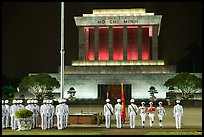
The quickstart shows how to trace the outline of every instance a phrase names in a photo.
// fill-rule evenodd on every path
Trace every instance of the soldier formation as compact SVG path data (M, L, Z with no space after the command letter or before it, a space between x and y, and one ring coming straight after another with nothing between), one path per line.
M23 100L16 100L14 99L11 106L8 105L9 101L7 100L2 100L2 129L11 127L12 130L18 130L18 123L17 125L18 120L15 115L16 110L25 109L29 110L33 112L32 119L32 124L31 128L36 128L39 126L38 123L38 117L41 116L41 126L42 130L44 130L49 129L54 127L54 115L58 116L57 117L57 128L59 129L63 129L67 127L68 125L68 118L69 108L67 104L66 106L66 100L59 100L59 105L56 106L56 111L52 100L43 100L43 105L39 106L38 104L38 100L28 99L27 101L27 105L25 106L21 103L23 103Z
M2 129L11 127L12 130L16 130L18 129L17 124L17 119L15 115L16 110L24 109L24 108L33 112L32 119L33 119L32 124L32 128L37 128L38 126L38 117L41 116L41 126L42 130L46 130L54 127L54 115L56 115L57 119L57 129L61 130L68 127L68 123L69 107L66 103L66 100L62 99L58 100L59 104L55 107L52 100L43 100L43 103L40 107L38 104L38 100L28 99L27 101L27 105L25 106L22 104L24 100L16 100L14 99L11 106L8 105L9 101L7 100L2 100ZM149 122L150 128L152 128L154 123L154 118L157 111L158 123L159 121L159 127L162 128L163 124L163 122L162 124L163 118L166 114L165 109L162 105L164 103L160 102L158 103L158 107L155 108L153 105L153 102L149 102L149 107L145 107L145 102L141 102L141 106L137 107L137 106L134 99L130 99L130 103L128 106L128 112L130 123L130 128L136 128L136 115L140 112L141 123L143 128L145 128L145 123L147 115L149 118ZM111 117L114 113L115 111L116 124L116 128L122 128L122 121L121 117L122 111L121 99L117 99L117 104L115 104L114 109L111 103L110 105L110 99L106 99L106 104L104 105L105 127L107 128L111 128ZM183 114L183 108L180 104L180 100L177 100L175 105L173 109L173 115L175 118L176 124L176 128L179 129L181 128L181 121Z
M155 115L157 111L157 116L160 129L163 125L162 120L163 122L163 117L166 116L166 112L164 107L161 105L164 103L160 102L162 101L158 102L158 106L156 108L153 106L153 102L149 102L149 107L146 107L145 105L145 101L141 102L141 106L139 108L134 102L136 101L133 99L130 100L130 105L128 105L128 112L129 116L130 128L136 128L136 116L138 113L139 110L141 119L142 127L145 128L146 115L147 117L148 115L150 128L153 128ZM179 129L181 128L181 121L183 114L183 108L180 104L180 100L176 100L176 104L177 103L174 107L173 112L173 114L175 118L176 124L176 128ZM113 113L113 109L112 104L108 103L110 102L110 99L106 99L106 103L104 106L105 125L106 128L110 128L111 122L111 116ZM117 99L117 103L115 106L116 127L117 128L121 128L122 126L122 121L121 117L122 111L122 105L120 104L121 100L119 99Z

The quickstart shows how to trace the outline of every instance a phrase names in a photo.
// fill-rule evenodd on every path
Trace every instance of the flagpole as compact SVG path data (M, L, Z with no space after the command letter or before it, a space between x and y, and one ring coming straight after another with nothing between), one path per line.
M121 94L122 108L122 113L121 116L123 125L124 124L126 116L125 107L125 98L124 94L123 83L121 83Z
M64 47L64 2L61 2L61 52L60 50L61 56L61 94L60 98L63 99L64 97L64 52L65 54Z

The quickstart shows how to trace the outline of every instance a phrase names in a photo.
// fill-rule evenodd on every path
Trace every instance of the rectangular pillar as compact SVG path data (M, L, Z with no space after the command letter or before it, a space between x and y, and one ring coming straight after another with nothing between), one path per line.
M137 40L138 50L138 60L142 60L142 26L138 26L138 36L137 34L138 38Z
M98 34L99 36L98 32L98 28L96 25L94 28L94 54L95 60L98 60Z
M109 60L113 60L113 27L111 26L109 26Z
M85 43L84 34L84 27L78 27L79 39L79 44L78 53L79 51L78 56L78 60L84 60L85 58L84 57L85 51L84 46L85 48L85 44L84 41Z
M123 60L127 60L127 26L124 26L123 29Z
M154 25L153 27L152 34L152 60L158 60L158 25Z

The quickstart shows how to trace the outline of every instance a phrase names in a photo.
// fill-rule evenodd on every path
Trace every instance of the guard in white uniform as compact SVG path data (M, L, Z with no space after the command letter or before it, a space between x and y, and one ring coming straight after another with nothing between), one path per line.
M155 111L155 107L153 107L153 102L149 102L149 105L151 106L149 106L147 111L148 113L150 125L150 129L151 128L153 127L154 119L155 114L154 116Z
M130 128L135 128L136 124L136 117L138 110L138 108L136 104L134 104L134 99L131 99L130 101L131 103L132 104L128 105L128 113L130 117Z
M4 100L2 100L2 130L5 126L5 118L6 112L4 104Z
M5 119L5 128L8 128L9 126L9 122L10 118L9 120L10 116L10 106L8 105L9 101L7 100L4 101L5 105L4 104L6 112Z
M66 99L63 99L62 102L63 110L64 108L63 115L63 120L64 118L63 123L63 127L66 128L68 127L68 119L69 111L69 107L66 103Z
M180 100L176 100L176 105L175 105L173 110L173 114L175 118L176 125L176 129L180 129L181 127L181 121L183 114L183 108L180 104Z
M62 104L63 100L61 99L57 101L60 103L56 106L56 110L55 113L56 111L57 121L57 128L60 129L64 129L64 125L63 127L64 123L63 125L64 121L64 118L63 120L64 116L64 108Z
M40 108L41 122L41 126L42 130L44 130L48 129L48 124L47 113L48 109L47 104L47 100L43 100L43 106L42 104Z
M17 102L17 100L14 100L12 101L13 105L11 105L10 110L11 124L11 128L12 130L16 130L17 128L17 122L16 118L15 113L18 109Z
M117 128L121 128L122 126L122 124L121 119L122 121L121 117L122 109L122 105L120 104L121 100L122 99L117 99L117 103L118 102L115 106L115 110L116 122L116 126Z
M145 107L145 102L141 102L141 106L139 107L141 120L142 124L143 129L145 126L146 115L147 111L147 107Z
M107 102L104 106L104 110L105 122L105 126L106 128L110 128L111 126L111 115L113 115L114 108L113 110L112 104L108 103L110 102L110 99L106 99L106 103Z
M53 105L52 106L53 101L51 100L49 100L49 105L48 103L50 111L50 113L49 111L50 115L49 119L51 119L47 121L50 121L49 126L51 128L55 127L54 126L54 119L53 121L54 117L54 113L55 109Z
M34 100L34 103L33 108L35 113L34 117L34 121L35 125L34 123L34 128L37 128L38 127L38 123L39 109L39 105L37 104L38 102L38 100Z
M158 113L159 127L162 128L163 125L162 122L164 115L166 115L164 107L162 106L162 102L157 103L160 105L155 109L159 112Z

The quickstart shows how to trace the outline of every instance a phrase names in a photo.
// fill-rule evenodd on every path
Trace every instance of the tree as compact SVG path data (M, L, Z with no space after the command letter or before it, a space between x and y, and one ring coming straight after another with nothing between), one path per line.
M56 78L52 78L49 74L45 73L37 73L39 74L27 76L23 78L23 79L19 84L19 90L26 90L31 93L36 97L34 98L39 98L37 99L42 100L49 95L50 95L50 91L52 91L56 88L59 88L60 86L59 81L56 80Z
M188 99L194 95L198 90L202 88L202 78L198 78L198 77L192 74L186 72L183 72L179 73L174 77L167 80L164 84L164 86L169 87L173 87L178 89L178 91L182 93L182 98L184 99Z
M154 86L152 86L150 87L148 92L150 92L150 100L152 101L156 100L156 96L153 95L156 93L158 93Z
M16 88L12 86L3 86L2 89L2 97L4 98L8 98L6 99L10 98L13 98L14 97L14 93L16 90Z

